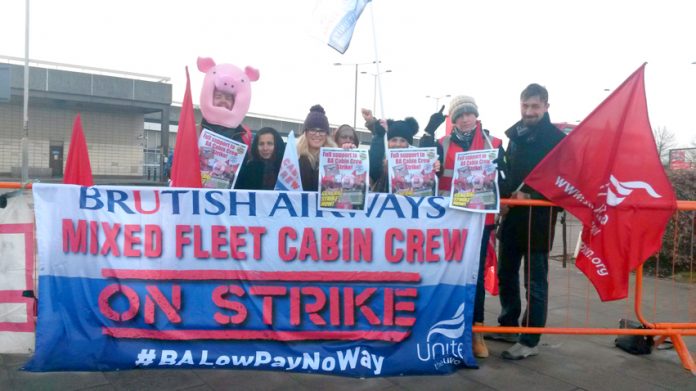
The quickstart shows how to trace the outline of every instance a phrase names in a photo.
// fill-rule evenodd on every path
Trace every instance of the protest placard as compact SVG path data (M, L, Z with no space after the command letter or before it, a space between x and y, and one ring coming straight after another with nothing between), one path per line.
M497 165L493 161L497 158L498 150L494 149L465 152L460 152L456 154L449 206L453 208L483 213L498 213L500 200L497 179Z
M435 163L438 159L436 147L426 148L389 149L388 159L389 175L389 188L391 193L400 195L424 197L437 195L438 182L438 178L435 171Z
M366 150L356 149L322 148L320 154L319 179L319 210L364 210L366 205L367 187L369 165L368 154Z
M246 153L247 145L235 141L204 128L199 138L199 148L202 184L204 188L233 188Z

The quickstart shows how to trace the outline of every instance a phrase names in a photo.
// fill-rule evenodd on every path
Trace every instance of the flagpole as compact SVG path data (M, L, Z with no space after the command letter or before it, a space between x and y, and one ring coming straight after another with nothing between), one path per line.
M24 184L28 183L28 138L29 134L28 123L28 102L29 62L29 40L30 0L25 0L25 4L26 8L25 13L25 54L23 96L23 131L20 143L21 147L21 173L22 183Z
M380 110L380 114L377 118L385 118L383 99L381 80L381 73L379 67L380 62L378 53L376 33L376 29L374 19L374 2L371 1L370 11L371 17L373 36L373 44L375 56L376 71L376 75L377 85L379 93Z
M379 58L377 46L376 29L374 19L374 2L369 2L371 3L370 10L372 26L373 36L373 44L375 56L376 72L377 76L376 77L379 94L380 108L380 116L375 118L380 118L385 119L383 99L382 89L381 82L381 73L379 67ZM384 139L385 158L388 159L389 157L389 153L388 138L386 132L383 137ZM391 193L391 186L388 186L388 192Z

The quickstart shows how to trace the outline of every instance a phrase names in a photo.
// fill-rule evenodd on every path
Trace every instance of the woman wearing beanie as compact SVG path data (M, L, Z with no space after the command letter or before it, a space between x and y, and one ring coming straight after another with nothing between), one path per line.
M325 147L336 147L335 142L329 136L330 131L328 119L322 106L315 105L310 108L310 111L305 120L303 130L303 134L297 139L297 149L302 185L304 191L318 191L319 169L319 156L320 148Z
M280 168L285 148L285 144L281 136L274 128L268 127L264 127L258 131L252 143L250 152L251 158L245 163L240 171L238 179L235 186L236 189L255 190L274 190Z
M371 188L373 192L380 192L384 193L388 192L389 178L387 163L385 153L384 138L385 132L388 140L388 148L392 149L401 148L409 148L413 143L413 137L417 134L419 126L416 120L412 117L408 117L403 120L385 120L377 121L373 116L371 111L367 109L362 109L362 115L366 122L366 127L372 131L373 135L369 151ZM434 170L439 172L439 166L437 163Z

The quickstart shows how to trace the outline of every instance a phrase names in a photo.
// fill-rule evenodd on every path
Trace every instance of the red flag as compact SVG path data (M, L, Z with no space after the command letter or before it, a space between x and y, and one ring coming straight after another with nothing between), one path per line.
M84 186L94 186L88 151L85 138L83 131L80 113L75 116L73 128L63 181L64 184L74 184Z
M583 222L582 243L575 265L589 278L603 301L625 298L628 292L628 274L661 248L661 241L666 225L676 208L676 196L660 162L648 117L644 83L644 64L618 88L548 154L526 178L525 183L534 188L556 204L566 209Z
M186 187L201 188L202 186L197 133L189 79L188 67L186 67L186 88L179 119L177 138L173 158L171 173L171 187Z
M484 280L484 289L494 296L498 295L497 261L497 256L495 250L495 241L496 243L495 230L490 233L487 247L487 251L485 263Z

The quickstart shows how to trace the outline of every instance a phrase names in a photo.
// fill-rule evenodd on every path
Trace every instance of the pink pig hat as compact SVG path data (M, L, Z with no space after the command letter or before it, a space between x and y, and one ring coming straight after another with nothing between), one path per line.
M241 124L249 109L251 97L251 83L259 80L259 71L252 67L248 66L243 70L232 64L216 64L212 58L204 57L198 57L197 64L199 70L205 74L200 97L200 108L203 116L209 123L235 129ZM223 107L217 107L213 105L213 95L216 90L233 96L234 102L231 111Z

